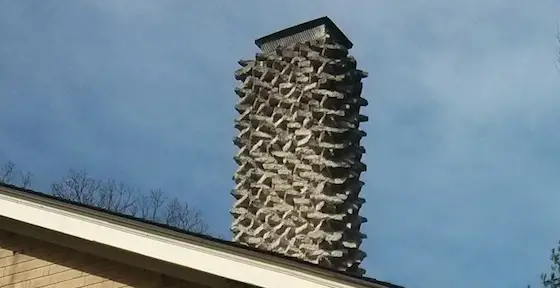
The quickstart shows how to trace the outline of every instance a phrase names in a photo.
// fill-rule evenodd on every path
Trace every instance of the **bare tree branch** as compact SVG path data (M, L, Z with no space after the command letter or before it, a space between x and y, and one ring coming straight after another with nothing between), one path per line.
M208 229L199 210L189 206L187 202L182 202L177 198L169 199L161 189L152 189L146 195L123 183L110 179L103 181L96 179L88 174L86 170L81 170L71 170L58 181L51 184L51 195L63 199L104 209L110 211L138 217L155 222L198 233L206 233ZM30 188L32 173L17 170L15 163L7 162L0 170L0 183L9 184L26 188Z
M12 184L12 182L15 172L15 164L11 162L7 162L1 169L0 167L0 183Z
M188 206L188 203L181 203L178 198L174 198L168 202L166 211L165 220L165 224L176 227L186 230L198 232L202 233L206 232L207 228L206 224L202 220L201 212Z
M93 205L97 206L102 183L100 180L96 180L89 176L85 170L75 171L77 170L70 170L67 176L65 176L60 182L51 184L51 191L52 195L68 200L88 205Z
M206 233L208 228L200 212L189 206L187 202L182 203L176 198L169 200L161 189L152 189L147 194L143 194L131 188L123 183L118 183L111 179L104 181L100 181L93 178L84 170L77 171L73 169L57 183L53 183L51 191L52 195L61 198L80 203L94 206L114 212L131 215L155 222L194 232L202 233Z
M32 176L33 175L29 172L21 172L20 174L21 180L20 180L22 189L23 188L30 188Z
M28 172L24 172L16 169L16 165L12 162L7 162L0 170L0 183L9 184L19 186L23 188L29 188L31 184L32 174ZM16 178L19 178L19 182L16 181Z
M101 185L99 192L98 198L95 206L112 211L128 214L135 215L137 210L132 209L137 202L136 195L134 195L134 190L122 183L118 183L113 180L109 179Z

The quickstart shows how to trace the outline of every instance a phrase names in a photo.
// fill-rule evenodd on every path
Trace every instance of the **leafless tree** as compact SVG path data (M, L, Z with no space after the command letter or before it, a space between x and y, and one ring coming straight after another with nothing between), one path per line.
M159 189L155 190L151 190L146 194L141 193L141 191L133 189L121 182L117 182L111 179L103 181L93 178L84 170L70 170L68 174L59 181L51 185L51 193L55 196L72 201L105 209L114 212L136 216L140 218L182 229L199 233L206 233L208 228L202 218L200 211L195 208L189 206L187 202L182 202L177 198L170 199Z
M32 174L28 172L25 172L18 170L13 162L7 162L0 170L0 183L10 184L22 187L23 188L29 188L31 183Z
M133 216L185 230L200 233L207 233L208 228L199 210L176 198L169 199L160 189L151 190L146 194L123 183L110 179L103 181L90 176L86 170L71 170L58 181L51 184L51 195L67 200L104 209L110 211ZM0 169L0 183L10 184L29 189L32 174L19 171L12 162L9 162Z

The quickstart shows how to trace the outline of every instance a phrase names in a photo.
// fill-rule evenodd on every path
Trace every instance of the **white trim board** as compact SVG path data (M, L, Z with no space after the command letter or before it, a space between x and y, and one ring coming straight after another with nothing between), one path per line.
M326 279L314 273L293 267L282 267L263 260L253 259L207 247L203 245L166 237L138 229L128 227L52 206L38 203L6 194L0 193L0 216L37 226L78 238L99 243L145 256L201 271L245 283L267 288L301 287L318 288L328 287L333 288L374 287L385 287L374 283L361 284L333 279Z

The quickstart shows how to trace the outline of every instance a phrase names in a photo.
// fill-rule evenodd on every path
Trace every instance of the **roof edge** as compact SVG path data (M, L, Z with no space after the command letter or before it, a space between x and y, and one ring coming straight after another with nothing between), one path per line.
M201 237L178 232L126 218L50 198L30 190L23 191L15 187L0 186L0 215L12 219L58 232L78 238L103 244L153 258L217 275L226 278L263 287L285 287L289 285L296 287L337 287L344 288L357 287L394 288L398 286L375 280L378 283L320 269L314 269L295 261L261 253L208 237ZM230 267L236 267L244 272L231 271Z

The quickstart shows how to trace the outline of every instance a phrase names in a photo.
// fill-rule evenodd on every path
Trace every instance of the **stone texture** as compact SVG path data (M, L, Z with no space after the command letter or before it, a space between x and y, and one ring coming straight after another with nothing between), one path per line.
M234 159L239 166L233 177L236 184L231 194L237 199L231 212L234 218L231 230L234 234L234 241L258 248L272 251L356 275L362 275L366 272L359 267L366 254L359 248L365 235L360 232L360 225L367 220L359 215L360 206L366 201L358 196L364 183L360 181L360 175L367 167L360 160L365 151L359 142L366 134L359 129L361 122L367 121L367 117L359 114L361 106L367 106L367 101L361 97L362 84L361 79L367 77L367 73L356 69L356 60L348 54L348 49L334 40L326 32L322 37L290 44L265 53L257 53L255 59L238 61L242 67L235 72L235 77L242 83L234 90L240 98L235 108L239 113L234 126L240 131L233 143L240 148Z

